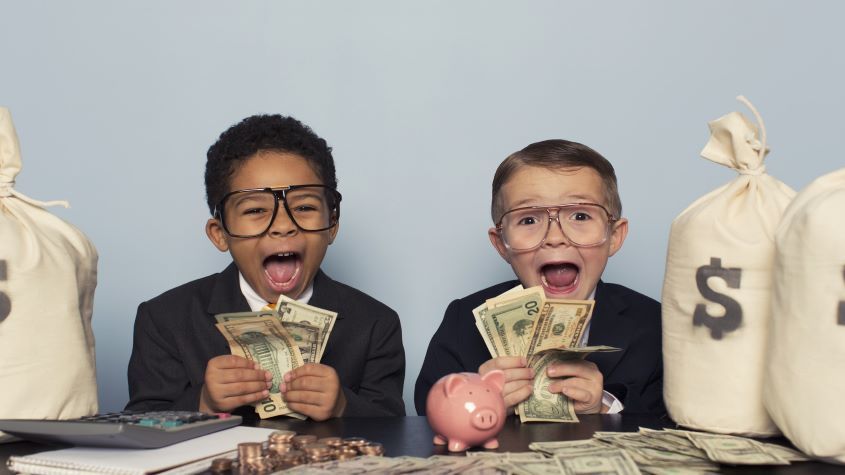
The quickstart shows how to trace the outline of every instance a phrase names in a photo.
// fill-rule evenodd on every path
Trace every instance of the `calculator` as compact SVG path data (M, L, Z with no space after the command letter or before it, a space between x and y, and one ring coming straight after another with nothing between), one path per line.
M162 447L239 425L243 419L239 416L223 413L213 414L185 411L123 411L66 420L42 420L10 419L0 420L0 431L24 439L37 442L69 445L147 449Z

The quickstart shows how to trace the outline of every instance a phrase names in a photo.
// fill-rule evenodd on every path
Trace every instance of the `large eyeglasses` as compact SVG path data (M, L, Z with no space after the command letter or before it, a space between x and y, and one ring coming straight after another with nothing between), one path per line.
M257 237L267 232L276 218L281 200L285 211L296 227L303 231L312 232L322 231L332 228L338 223L341 194L335 190L324 185L312 185L294 185L286 187L237 190L226 194L215 209L214 216L220 220L226 233L233 237L242 238Z
M575 203L553 206L536 206L516 208L505 213L495 226L505 245L510 249L517 251L533 250L541 246L546 240L552 221L557 221L563 234L572 245L579 247L590 247L602 244L609 238L612 222L619 220L610 214L603 206L593 203Z

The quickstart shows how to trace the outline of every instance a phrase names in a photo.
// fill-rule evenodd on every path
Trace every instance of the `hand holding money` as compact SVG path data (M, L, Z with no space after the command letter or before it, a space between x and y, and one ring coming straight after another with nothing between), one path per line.
M199 410L208 413L229 412L242 405L247 405L260 401L268 396L272 380L272 373L264 370L256 363L240 356L230 355L221 355L210 360L206 368L204 385L201 392Z
M610 347L581 347L592 313L594 301L560 300L546 299L541 287L525 289L519 286L490 300L473 310L477 327L493 358L481 365L478 372L482 374L493 369L502 369L506 375L506 384L503 392L507 406L519 404L520 421L577 421L576 411L584 413L600 412L602 408L603 378L595 365L583 360L591 351L615 351Z
M528 359L524 356L503 356L493 358L482 364L479 368L478 373L483 376L493 370L501 370L505 376L505 384L502 392L506 408L506 413L512 413L510 408L516 405L530 397L533 390L532 383L534 375L534 370L528 366Z
M551 382L548 389L553 393L560 393L571 399L574 404L575 413L588 414L607 412L602 403L603 389L603 377L596 364L590 361L578 359L569 361L557 362L549 365L545 370L550 378L562 378Z
M324 353L337 313L300 303L281 294L275 308L253 312L228 313L216 315L217 327L226 339L233 355L237 355L257 364L271 374L271 382L264 397L257 401L256 410L262 419L282 415L300 418L307 416L320 420L334 416L346 407L336 372L330 367L318 364ZM289 407L285 390L293 392L294 408ZM254 393L243 399L246 404L256 402ZM309 363L309 369L298 372L293 371ZM223 378L229 384L235 376L230 375Z
M290 408L317 421L322 421L334 417L339 417L343 415L346 405L346 401L336 371L330 366L314 363L308 363L285 374L281 390L284 398Z

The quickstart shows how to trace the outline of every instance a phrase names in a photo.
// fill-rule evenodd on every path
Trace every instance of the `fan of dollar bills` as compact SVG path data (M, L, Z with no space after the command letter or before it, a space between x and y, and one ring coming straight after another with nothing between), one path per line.
M526 356L535 376L532 395L517 407L521 422L538 421L578 422L573 401L562 394L549 392L548 387L552 380L546 373L546 367L553 363L583 358L593 352L619 351L617 348L606 346L581 346L583 333L588 326L594 306L594 301L547 299L541 286L525 289L520 285L486 302L473 310L477 327L483 338L491 356Z
M289 371L310 362L320 362L338 313L301 303L281 295L274 309L250 312L227 313L216 315L217 322L216 326L226 339L233 355L238 355L259 363L261 367L274 375L268 398L256 403L256 411L262 419L282 415L303 419L306 417L291 410L283 399L279 388L284 374Z

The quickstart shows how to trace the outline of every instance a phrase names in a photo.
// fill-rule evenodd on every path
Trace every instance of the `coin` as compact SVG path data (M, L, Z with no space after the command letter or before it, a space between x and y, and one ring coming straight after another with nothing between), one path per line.
M310 435L296 435L291 440L292 444L298 449L308 444L316 442L318 436Z
M233 463L232 459L224 458L219 458L212 460L210 468L212 472L218 473L227 472L231 470Z
M380 443L374 442L370 442L366 444L356 448L362 454L367 455L382 456L384 453L384 446Z
M289 452L294 449L293 445L290 443L276 443L270 442L267 448L269 453L274 455L278 455Z
M283 463L294 465L299 465L304 463L305 455L302 451L296 450L292 450L284 454L280 454L277 458Z
M238 451L239 461L242 463L261 458L262 454L262 444L255 442L247 442L243 443L238 443Z
M344 439L343 438L343 443L355 447L362 445L363 445L369 442L368 440L360 437L349 437Z
M338 437L323 437L325 438L318 439L318 441L317 442L325 444L331 447L335 447L339 446L343 444L343 442L342 438Z
M296 432L288 430L281 430L273 432L269 435L268 442L273 443L277 443L281 442L286 443L290 443L291 439L296 436Z

